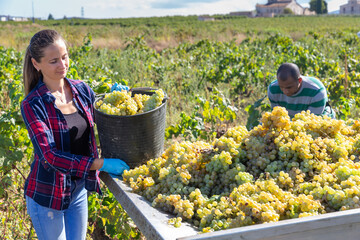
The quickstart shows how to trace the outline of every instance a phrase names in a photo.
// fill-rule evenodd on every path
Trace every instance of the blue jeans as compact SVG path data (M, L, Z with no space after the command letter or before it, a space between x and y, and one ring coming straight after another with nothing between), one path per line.
M72 181L71 193L71 202L69 208L65 210L56 210L42 206L37 203L30 197L26 196L27 211L30 216L38 238L40 240L85 240L86 238L88 216L88 212L87 191L84 186L86 182L82 179L78 180Z

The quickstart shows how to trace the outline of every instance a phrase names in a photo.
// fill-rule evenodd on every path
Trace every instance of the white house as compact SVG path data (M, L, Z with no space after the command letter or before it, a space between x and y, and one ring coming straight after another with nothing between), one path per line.
M8 21L8 16L2 15L0 15L0 21Z
M296 15L313 15L317 14L313 11L311 11L307 8L302 7L300 4L298 4L296 0L268 0L268 4L257 4L256 7L257 16L262 17L272 17L276 15L283 14L285 13L284 10L287 9L291 10L292 13Z
M360 14L360 1L356 0L349 0L348 3L340 6L340 10L339 14Z

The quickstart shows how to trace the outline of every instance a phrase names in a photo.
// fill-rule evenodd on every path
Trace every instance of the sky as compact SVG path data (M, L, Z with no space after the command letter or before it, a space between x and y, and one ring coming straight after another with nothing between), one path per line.
M34 12L35 18L47 19L50 13L55 19L67 17L81 17L83 7L84 18L118 18L141 17L186 15L219 14L225 14L236 11L245 11L254 10L256 3L264 4L268 0L55 0L0 0L0 15L5 15L27 17L32 17ZM348 2L348 0L327 0L329 12L339 10L339 6ZM309 0L298 0L298 3L305 7L309 6Z

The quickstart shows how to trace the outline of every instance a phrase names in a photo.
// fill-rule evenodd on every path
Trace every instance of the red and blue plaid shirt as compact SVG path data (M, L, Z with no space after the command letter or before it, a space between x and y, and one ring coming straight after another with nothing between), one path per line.
M66 79L71 88L73 96L73 101L77 109L86 116L90 126L89 146L91 155L90 157L71 154L70 137L68 126L62 113L55 105L55 99L41 79L37 85L26 97L22 102L21 107L21 112L34 148L34 160L31 166L31 170L25 184L25 194L33 199L39 204L46 207L58 210L63 210L68 208L71 200L71 176L75 177L85 179L85 188L90 191L95 191L101 194L100 186L100 182L97 171L89 170L94 160L98 155L94 131L93 104L95 100L95 95L91 88L82 81Z

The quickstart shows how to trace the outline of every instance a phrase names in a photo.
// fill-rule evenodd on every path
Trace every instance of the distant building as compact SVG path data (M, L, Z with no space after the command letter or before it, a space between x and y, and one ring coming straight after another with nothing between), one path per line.
M229 15L234 16L241 16L254 17L256 16L256 12L254 11L241 11L239 12L230 12Z
M360 14L360 1L356 0L349 0L348 3L340 6L340 10L339 14L352 14L350 15Z
M1 15L0 16L0 21L8 21L9 16Z
M0 21L28 21L29 19L25 17L17 17L5 15L0 15Z
M308 16L311 15L316 15L316 12L315 11L311 11L310 8L304 8L303 16L304 15Z
M8 20L11 21L18 21L16 22L21 21L29 21L29 19L25 17L16 17L10 16Z
M200 21L215 21L215 18L208 16L206 16L202 15L204 16L199 16L198 19Z
M257 4L256 7L257 16L262 17L273 17L276 15L284 14L284 10L287 9L291 10L291 12L295 15L315 15L316 13L307 8L303 8L300 4L298 4L296 0L268 0L268 4Z

